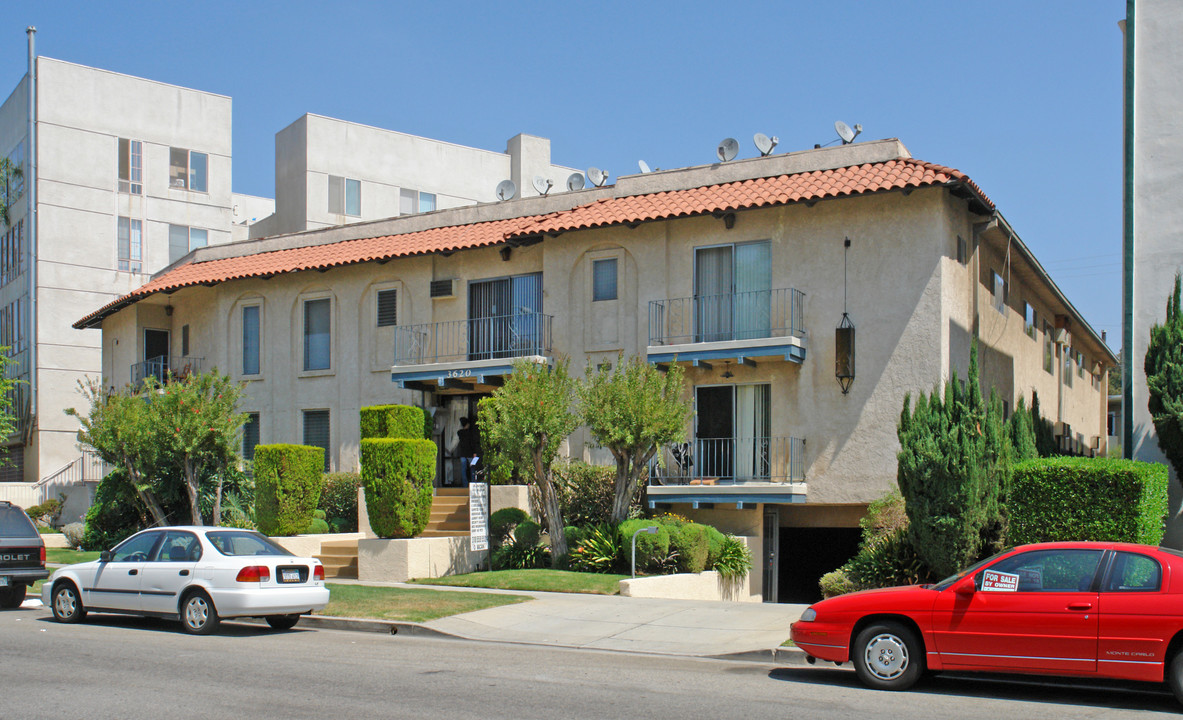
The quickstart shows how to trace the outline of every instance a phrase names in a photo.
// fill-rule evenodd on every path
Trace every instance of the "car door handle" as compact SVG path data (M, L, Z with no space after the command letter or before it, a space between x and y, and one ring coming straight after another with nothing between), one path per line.
M130 575L135 575L139 574L137 569L132 569L128 571L129 576Z
M1079 602L1075 603L1068 603L1068 609L1071 610L1083 611L1092 609L1092 604L1084 602Z
M179 575L182 576L187 576L191 573L188 569L184 569L179 571Z

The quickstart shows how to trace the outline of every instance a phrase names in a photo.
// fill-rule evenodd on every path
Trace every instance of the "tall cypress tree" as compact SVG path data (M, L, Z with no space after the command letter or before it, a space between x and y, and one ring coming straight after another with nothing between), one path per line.
M1159 446L1173 466L1178 477L1183 478L1183 311L1181 307L1181 277L1177 272L1172 295L1168 299L1164 324L1152 326L1144 367L1147 379L1149 410L1152 416Z
M1009 421L1009 427L1015 462L1039 458L1039 453L1037 447L1032 417L1026 406L1024 397L1020 396L1016 408Z

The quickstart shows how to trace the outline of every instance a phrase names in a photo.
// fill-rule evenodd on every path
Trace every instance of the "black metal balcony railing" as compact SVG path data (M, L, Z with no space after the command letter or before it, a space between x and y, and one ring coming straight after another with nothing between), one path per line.
M649 466L650 484L669 485L706 484L729 484L749 482L795 482L804 480L804 439L791 437L742 437L738 438L701 438L679 445L667 446L660 451L664 462L663 468L655 455Z
M132 365L130 371L132 385L139 384L149 377L153 377L162 383L167 382L170 376L174 378L182 378L192 374L199 374L204 357L174 356L169 356L158 356L143 362Z
M768 290L650 301L649 307L649 342L651 346L758 339L804 335L803 316L803 292L790 288Z
M406 365L550 355L551 351L553 317L539 312L523 312L510 315L394 327L394 365Z

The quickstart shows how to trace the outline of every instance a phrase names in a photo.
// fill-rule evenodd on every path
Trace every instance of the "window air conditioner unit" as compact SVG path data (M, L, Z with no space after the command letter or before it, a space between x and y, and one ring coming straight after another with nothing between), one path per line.
M1054 425L1054 435L1063 437L1064 436L1070 436L1070 425L1061 421L1057 421Z
M1054 342L1061 345L1070 344L1070 336L1069 331L1065 328L1059 328L1055 330Z
M1091 441L1091 448L1094 450L1100 450L1101 436L1092 436Z
M1102 365L1098 362L1094 362L1092 370L1092 374L1095 376L1100 377L1102 373Z
M435 280L431 281L430 286L430 296L432 300L441 299L449 299L454 298L458 295L459 278L451 278L453 279Z

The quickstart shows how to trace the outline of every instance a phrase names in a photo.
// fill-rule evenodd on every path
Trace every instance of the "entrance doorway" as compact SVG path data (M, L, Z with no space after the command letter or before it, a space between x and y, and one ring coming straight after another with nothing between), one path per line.
M152 375L160 381L164 383L169 369L170 335L168 330L144 329L143 360L145 364L145 376Z
M763 598L764 602L774 603L779 602L779 560L780 556L779 523L779 509L774 506L764 508L763 531Z

